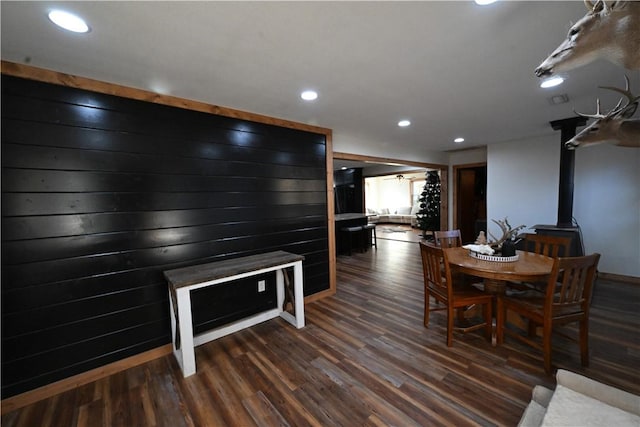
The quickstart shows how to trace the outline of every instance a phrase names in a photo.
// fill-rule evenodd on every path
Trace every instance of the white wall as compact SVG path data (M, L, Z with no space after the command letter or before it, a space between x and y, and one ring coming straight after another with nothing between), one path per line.
M574 191L574 216L582 228L586 253L598 252L602 254L599 266L600 271L630 276L640 277L640 149L617 147L605 144L576 150L576 157Z
M602 254L598 271L640 278L640 150L606 145L577 149L575 159L573 216L581 227L586 253L598 252ZM557 207L560 151L559 132L546 138L488 145L487 158L487 213L489 219L500 219L508 216L511 225L555 224L557 220ZM499 228L489 220L488 227L496 235Z
M560 153L559 135L557 138L540 139L527 141L492 144L488 146L487 159L487 205L488 231L497 237L501 236L499 227L490 220L507 218L513 227L523 224L528 228L538 224L556 224L557 218Z

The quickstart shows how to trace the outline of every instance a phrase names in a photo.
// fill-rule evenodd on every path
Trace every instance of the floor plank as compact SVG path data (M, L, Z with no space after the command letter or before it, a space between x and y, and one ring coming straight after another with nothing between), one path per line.
M380 238L376 249L337 258L337 295L306 305L306 327L298 331L281 319L274 319L196 348L197 374L185 379L172 356L166 356L3 415L1 422L5 427L42 425L59 426L127 425L154 426L328 426L449 425L472 426L516 425L537 383L554 388L554 377L545 375L540 352L508 338L503 346L493 348L480 333L454 334L454 347L448 348L445 342L445 312L433 312L429 328L423 326L423 287L417 242ZM600 279L595 286L590 329L591 367L582 368L577 345L560 338L554 340L553 366L575 371L636 394L640 394L640 317L637 312L640 286Z

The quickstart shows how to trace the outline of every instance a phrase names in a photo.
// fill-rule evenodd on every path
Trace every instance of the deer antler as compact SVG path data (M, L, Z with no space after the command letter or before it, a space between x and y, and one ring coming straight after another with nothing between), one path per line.
M621 107L623 99L621 98L617 105L607 116L614 115L620 115L625 118L630 118L635 112L638 106L640 99L640 95L635 96L631 93L630 88L628 76L625 75L625 89L622 89L614 87L604 86L600 86L600 88L606 89L621 93L622 95L626 96L628 100L627 104Z
M597 105L597 109L596 114L593 115L585 114L578 112L575 109L573 110L578 116L586 118L601 119L606 117L606 115L601 114L600 111L600 100L598 97L596 103Z
M500 247L504 241L509 240L520 230L525 228L525 225L521 225L517 227L512 229L508 222L508 220L505 216L505 219L496 221L495 218L491 220L498 225L501 229L503 234L501 238L497 240L489 231L488 233L490 237L495 240L488 241L488 244L493 247Z
M596 0L595 2L587 0L584 0L585 5L589 11L589 12L593 13L597 13L601 10L608 12L609 8L605 0Z
M635 112L638 106L640 100L640 96L635 96L630 92L628 76L625 75L626 88L622 89L614 87L604 86L599 86L600 88L614 91L622 94L627 97L628 101L625 105L622 105L624 98L620 99L614 108L605 114L601 114L600 100L598 97L597 101L597 110L595 115L583 114L574 110L575 113L581 117L597 119L603 119L615 117L619 115L624 118L630 118Z

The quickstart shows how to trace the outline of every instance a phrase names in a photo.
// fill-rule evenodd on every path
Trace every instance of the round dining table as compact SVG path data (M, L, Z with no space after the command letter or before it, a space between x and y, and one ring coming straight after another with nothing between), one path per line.
M506 282L546 282L553 266L553 258L531 252L517 250L518 260L510 262L504 262L483 260L471 256L468 250L461 247L444 248L447 253L447 259L452 270L461 272L468 275L483 278L484 292L494 294L497 299L506 294ZM496 313L496 325L505 321L503 313ZM522 321L517 318L510 318L509 321L522 327ZM500 345L494 330L492 337L492 345Z
M517 250L518 260L509 262L487 261L470 256L469 250L459 247L446 248L448 261L452 269L473 276L484 278L485 291L497 294L504 294L506 282L535 282L546 281L548 276L551 272L554 259L543 255L525 251Z

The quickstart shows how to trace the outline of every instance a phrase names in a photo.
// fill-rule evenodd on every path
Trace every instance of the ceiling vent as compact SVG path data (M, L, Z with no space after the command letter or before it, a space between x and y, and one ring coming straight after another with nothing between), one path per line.
M570 100L567 94L562 94L560 95L556 95L549 98L548 99L549 103L552 105L557 105L566 103Z

